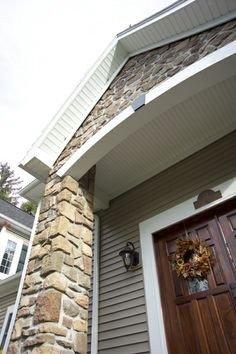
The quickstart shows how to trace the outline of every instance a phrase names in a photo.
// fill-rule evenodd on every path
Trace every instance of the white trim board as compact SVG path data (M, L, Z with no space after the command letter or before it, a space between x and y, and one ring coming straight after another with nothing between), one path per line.
M180 221L198 214L230 199L236 196L236 177L213 188L214 191L220 190L222 194L222 198L203 207L196 210L193 203L197 200L197 196L173 207L151 218L146 220L139 224L141 251L142 255L143 271L144 284L146 304L151 354L168 354L166 341L163 318L158 279L156 269L156 261L153 240L153 233L161 230Z

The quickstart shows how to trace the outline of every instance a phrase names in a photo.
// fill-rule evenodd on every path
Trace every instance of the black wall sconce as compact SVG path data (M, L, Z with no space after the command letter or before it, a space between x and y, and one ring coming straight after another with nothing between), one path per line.
M119 256L121 256L124 263L124 265L127 271L128 271L139 264L139 254L136 250L135 252L135 248L132 242L127 242L126 246L119 252Z

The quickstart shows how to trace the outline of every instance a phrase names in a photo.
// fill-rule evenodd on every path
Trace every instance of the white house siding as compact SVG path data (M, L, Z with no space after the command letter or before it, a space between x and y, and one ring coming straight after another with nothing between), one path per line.
M1 297L1 286L0 288L0 333L2 328L2 327L7 310L8 307L14 304L16 299L17 293L18 292L14 292L5 296Z
M139 249L139 230L138 226L140 222L189 198L198 194L203 190L216 185L230 178L236 174L236 131L211 145L134 188L128 192L112 201L109 209L101 213L101 240L99 319L99 354L110 354L149 353L149 343L145 304L142 268L134 272L126 272L118 254L127 241L132 241Z

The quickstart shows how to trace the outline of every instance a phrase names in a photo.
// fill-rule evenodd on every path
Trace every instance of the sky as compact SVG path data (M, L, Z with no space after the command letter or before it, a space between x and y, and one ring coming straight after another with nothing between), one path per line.
M116 34L143 19L153 14L174 2L173 0L101 0L97 1L65 0L0 0L0 133L0 161L9 163L16 175L22 177L22 187L31 181L32 177L17 167L27 151L67 98L85 74L112 40Z

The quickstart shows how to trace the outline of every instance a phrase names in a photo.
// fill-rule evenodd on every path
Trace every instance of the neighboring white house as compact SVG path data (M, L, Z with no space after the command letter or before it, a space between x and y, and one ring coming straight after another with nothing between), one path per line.
M8 335L8 331L10 326L19 284L27 252L32 225L34 220L34 216L27 213L13 205L5 201L0 199L0 347L4 348L6 345Z

